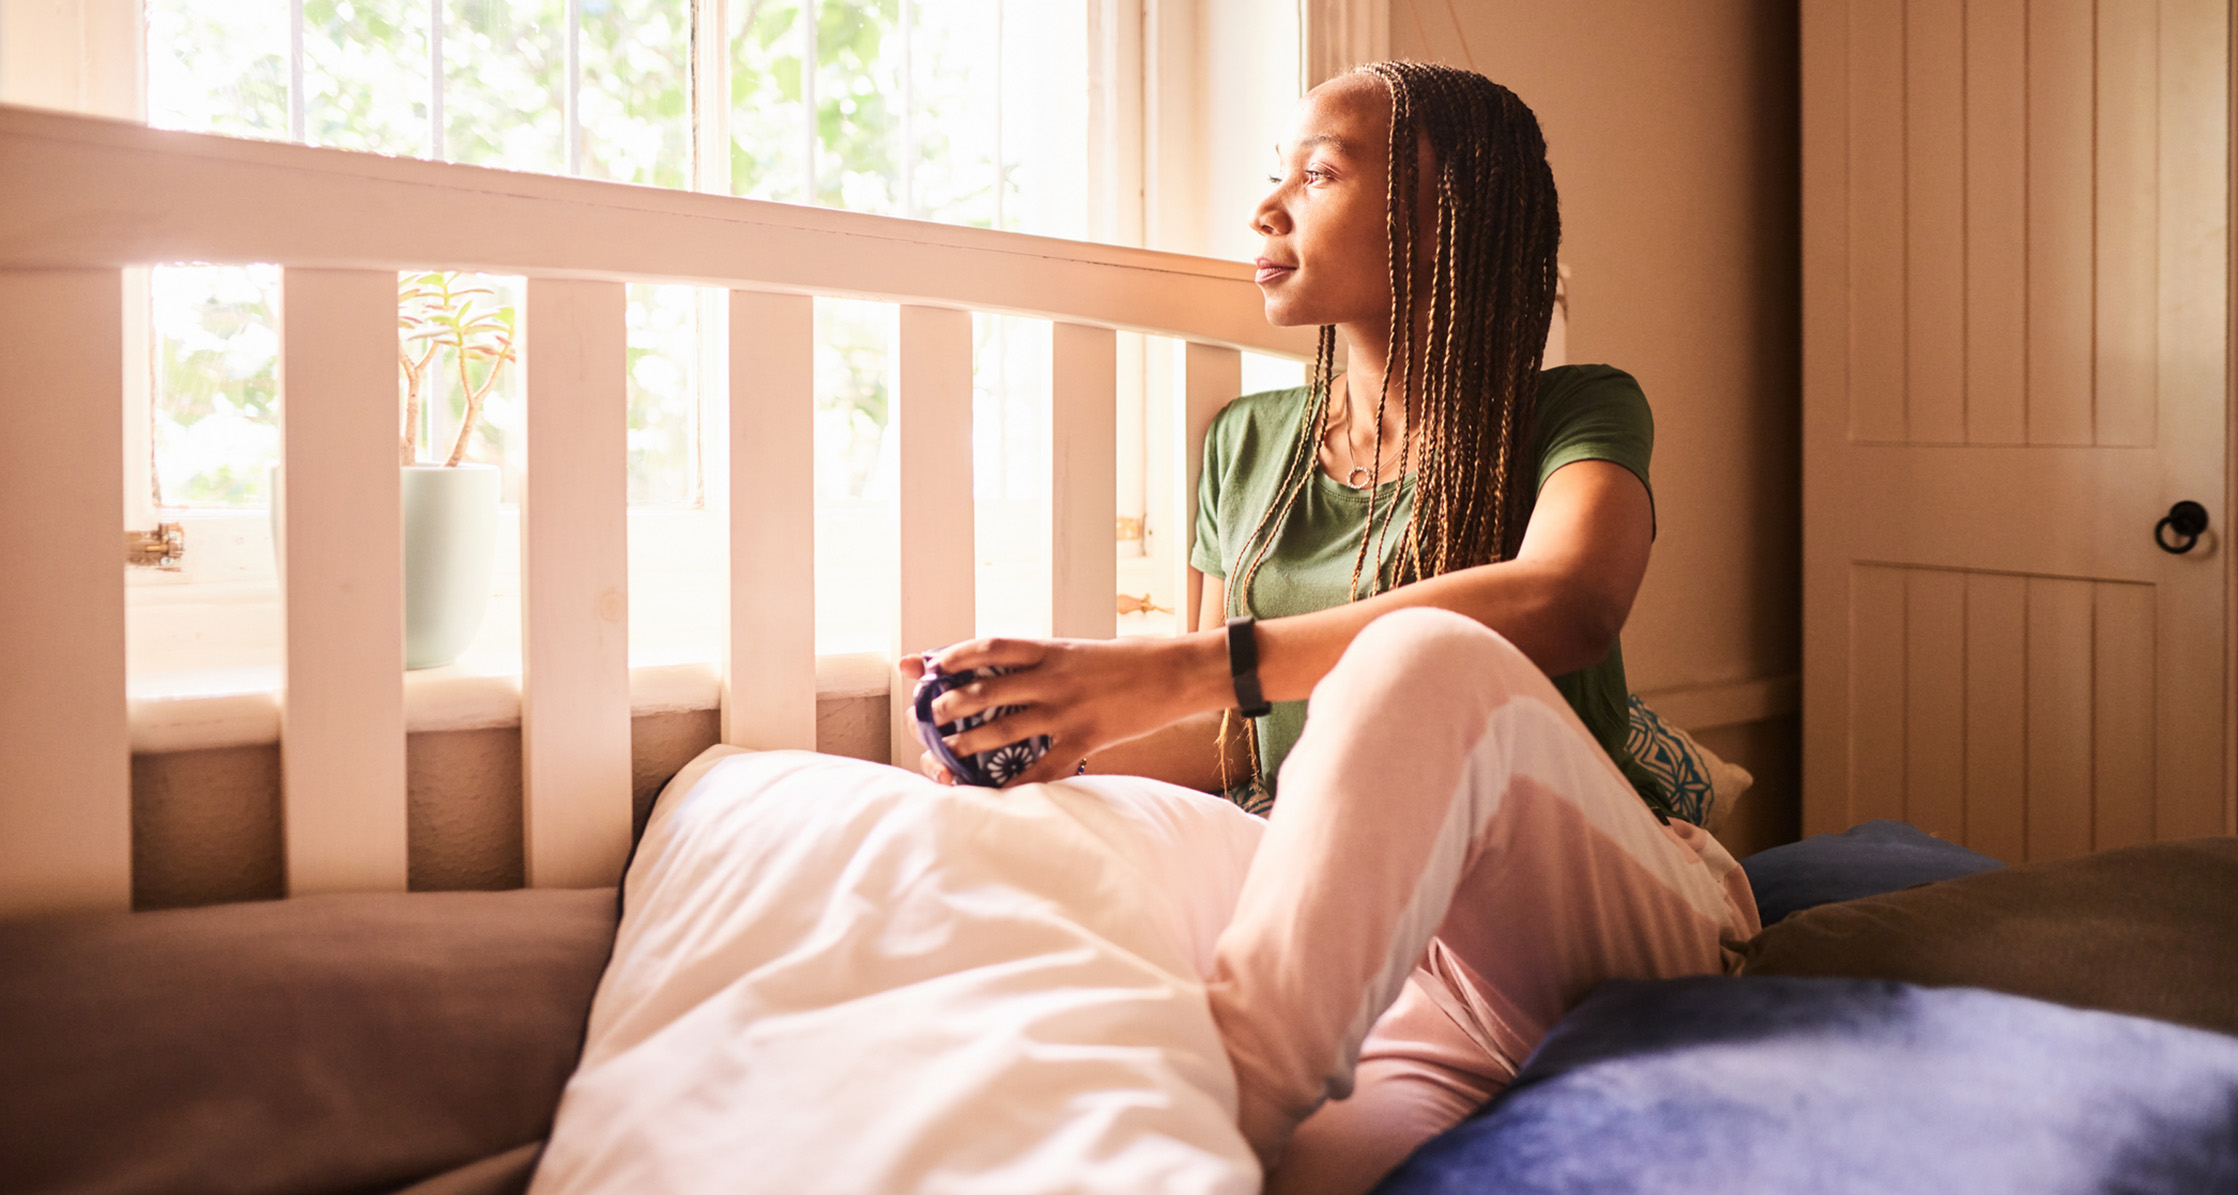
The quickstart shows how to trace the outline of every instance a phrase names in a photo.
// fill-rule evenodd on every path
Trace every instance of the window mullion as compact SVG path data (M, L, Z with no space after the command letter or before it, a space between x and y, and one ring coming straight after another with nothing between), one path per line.
M432 160L443 160L445 156L444 111L443 101L444 83L444 0L428 0L429 98L428 156Z
M900 174L904 216L915 219L918 215L915 175L917 148L915 125L914 52L914 18L915 0L900 0L899 35L901 39L901 151Z
M1005 74L1004 33L1006 0L997 0L995 25L994 186L993 209L993 227L999 230L1006 228L1005 205L1007 182L1004 111L1005 107Z
M564 102L565 150L564 157L566 174L577 177L582 173L579 98L581 81L580 30L580 0L565 0L565 94Z
M801 84L804 126L804 203L813 204L817 203L817 155L819 142L817 124L816 81L819 52L817 23L819 0L804 0L801 7L803 27Z
M289 0L290 37L289 60L289 135L291 140L300 143L306 142L305 52L304 47L304 0Z
M693 75L690 97L693 138L692 178L696 190L731 195L729 0L693 0L691 60ZM729 409L728 292L715 288L696 289L697 384L692 395L696 410L693 450L693 504L706 508L709 495L728 495Z
M690 120L693 140L691 176L694 190L727 195L732 192L730 138L730 61L728 0L695 0L692 6Z

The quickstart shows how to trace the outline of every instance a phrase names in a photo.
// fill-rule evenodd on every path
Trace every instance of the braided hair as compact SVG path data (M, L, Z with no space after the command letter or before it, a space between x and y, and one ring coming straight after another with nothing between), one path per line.
M1513 558L1535 499L1536 464L1529 447L1544 347L1556 298L1560 225L1556 190L1536 115L1512 92L1471 70L1396 60L1359 66L1353 72L1378 78L1390 93L1387 204L1391 355L1376 407L1376 436L1369 495L1348 601L1449 571ZM1226 597L1230 615L1248 613L1252 580L1285 526L1314 470L1333 380L1335 327L1323 326L1297 444L1271 502L1238 554L1243 565ZM1398 503L1378 509L1375 479L1382 477L1384 411L1395 388L1409 415L1399 453L1400 474L1417 467L1412 509L1389 564L1384 549ZM1434 160L1435 236L1432 260L1419 264L1422 142ZM1268 799L1252 733L1255 805ZM1426 303L1428 320L1422 343L1416 344L1418 316Z

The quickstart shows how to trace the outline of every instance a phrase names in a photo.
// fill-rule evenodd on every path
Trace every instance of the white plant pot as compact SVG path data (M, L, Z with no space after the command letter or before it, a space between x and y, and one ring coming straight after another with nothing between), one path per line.
M402 466L402 497L405 605L405 667L412 670L451 664L474 639L483 623L491 591L500 489L500 470L492 465L464 464L457 466Z
M406 669L438 668L454 662L480 631L491 592L501 477L497 466L464 463L455 467L432 465L402 466L401 488ZM276 466L269 475L276 559L282 548L276 517L282 498L282 473Z

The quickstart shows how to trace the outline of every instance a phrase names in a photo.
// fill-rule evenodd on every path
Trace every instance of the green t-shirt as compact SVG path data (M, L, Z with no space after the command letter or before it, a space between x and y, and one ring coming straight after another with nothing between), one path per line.
M1286 462L1298 448L1304 387L1249 395L1234 400L1217 416L1207 435L1192 565L1207 575L1228 578L1239 565L1236 555L1270 503ZM1315 469L1286 526L1251 582L1251 613L1260 617L1295 616L1345 603L1370 498ZM1647 486L1654 428L1648 402L1632 376L1607 365L1560 366L1543 372L1534 436L1539 485L1564 465L1587 459L1612 461L1629 469ZM1597 664L1552 678L1554 685L1651 806L1661 811L1666 803L1658 785L1634 762L1626 748L1630 709L1619 643ZM1262 770L1270 786L1306 722L1306 701L1282 702L1256 723ZM1392 501L1399 503L1381 551L1387 565L1397 554L1411 506L1412 474L1380 485L1376 499L1377 524Z

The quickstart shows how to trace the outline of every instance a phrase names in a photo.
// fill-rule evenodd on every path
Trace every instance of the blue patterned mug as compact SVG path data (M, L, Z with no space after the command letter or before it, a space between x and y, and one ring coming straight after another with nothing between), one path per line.
M1020 706L995 707L947 724L936 724L931 708L934 699L946 691L971 682L979 674L971 669L947 674L936 665L930 652L924 656L925 670L912 694L917 734L929 753L942 762L959 783L987 787L998 787L1017 777L1051 748L1048 735L1039 735L1000 747L960 757L943 742L945 736L956 734L1025 708ZM988 675L1002 675L1013 670L997 665L982 670Z

